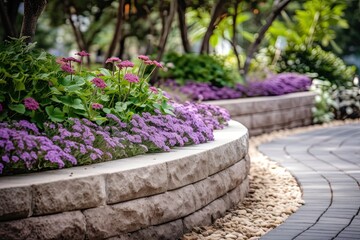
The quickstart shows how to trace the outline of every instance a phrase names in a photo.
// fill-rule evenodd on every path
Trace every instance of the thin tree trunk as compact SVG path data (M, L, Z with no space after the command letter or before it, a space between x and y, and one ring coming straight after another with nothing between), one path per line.
M3 1L1 0L0 1L0 11L1 21L5 31L5 38L10 37L16 37L17 34L16 33L14 25L11 23L10 18L8 14L8 12Z
M115 30L112 41L109 47L106 57L106 59L112 57L115 53L116 47L120 40L121 36L121 31L123 23L124 11L125 0L119 0L119 4L117 16L117 20Z
M189 53L191 52L191 48L190 43L188 39L187 27L186 23L186 19L185 15L186 11L186 5L185 0L178 0L178 13L179 25L181 36L184 52Z
M231 44L233 48L233 50L237 60L237 65L239 72L241 69L241 62L239 56L239 54L237 50L237 42L236 38L237 34L236 27L236 21L238 13L238 6L241 1L241 0L240 1L236 1L234 4L234 14L232 18L233 22L233 35L232 39Z
M244 67L244 74L246 75L249 69L250 63L253 56L260 44L265 35L265 34L272 24L273 22L281 12L289 3L292 0L283 0L276 5L273 10L268 17L266 21L265 25L262 26L255 41L250 45L246 59Z
M163 28L162 35L161 35L158 47L159 50L157 55L156 60L160 62L163 56L165 49L166 44L173 20L176 12L177 6L177 0L172 0L170 4L170 7L169 12L164 25L163 24ZM156 77L157 79L158 71L158 67L154 72L152 77L151 79L151 83L154 84Z
M215 28L219 23L222 19L220 18L222 14L226 13L226 7L225 9L226 1L222 0L218 0L214 7L213 7L210 21L209 25L205 34L201 45L200 52L202 54L208 54L210 50L209 42L211 35L212 35Z
M37 21L42 12L45 8L47 1L45 0L25 0L24 3L24 15L23 19L21 32L21 36L25 36L28 37L25 41L28 43L30 43L35 34L36 27Z

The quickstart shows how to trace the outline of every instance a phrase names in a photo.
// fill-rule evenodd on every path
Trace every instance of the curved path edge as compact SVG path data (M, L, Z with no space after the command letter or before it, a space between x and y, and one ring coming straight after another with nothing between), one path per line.
M350 124L341 126L320 129L279 139L259 146L259 150L270 158L289 170L297 180L302 190L305 204L301 207L282 224L263 236L261 240L280 240L301 239L305 240L328 239L360 239L360 124Z

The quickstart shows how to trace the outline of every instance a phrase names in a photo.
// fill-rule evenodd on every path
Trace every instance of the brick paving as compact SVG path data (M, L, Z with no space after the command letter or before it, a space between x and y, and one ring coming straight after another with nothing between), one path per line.
M353 239L360 239L360 128L360 124L349 124L341 126L332 127L316 130L279 139L259 146L259 150L270 158L289 170L297 180L303 192L304 205L281 225L264 235L260 240L287 240L294 239L298 240Z

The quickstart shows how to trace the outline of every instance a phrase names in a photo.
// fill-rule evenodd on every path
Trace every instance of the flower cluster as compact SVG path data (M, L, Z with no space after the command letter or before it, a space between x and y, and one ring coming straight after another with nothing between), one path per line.
M88 164L126 157L150 152L167 151L172 147L203 143L214 139L213 130L222 128L230 118L227 111L215 106L191 103L180 104L174 103L174 115L163 115L159 110L152 114L145 112L133 115L132 120L128 123L123 122L113 114L107 114L107 126L100 126L86 119L71 118L63 124L49 122L44 124L44 130L40 131L34 124L24 120L18 122L0 123L0 174L12 174L22 172L34 171Z
M182 85L177 84L174 80L168 79L162 86L177 90L186 95L192 100L208 100L231 99L249 96L247 97L262 96L273 96L308 90L311 84L311 80L307 76L293 73L280 73L262 81L257 81L251 82L247 85L237 84L235 88L225 87L218 87L214 86L209 83L202 83L189 81Z
M249 97L258 96L273 96L282 95L295 92L306 91L310 89L311 83L311 79L304 75L293 73L282 73L275 75L268 78L263 81L258 81L250 82L247 86L241 85L237 85L236 89L244 95Z

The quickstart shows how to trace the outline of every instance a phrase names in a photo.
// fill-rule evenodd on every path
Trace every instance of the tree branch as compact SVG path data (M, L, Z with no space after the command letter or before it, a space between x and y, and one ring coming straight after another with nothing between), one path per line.
M289 3L292 0L284 0L280 2L279 2L275 7L268 17L266 21L265 25L262 26L255 41L250 45L245 63L244 70L244 74L246 75L249 69L250 63L253 56L261 42L265 35L265 34L272 24L273 22L276 18L281 12Z

